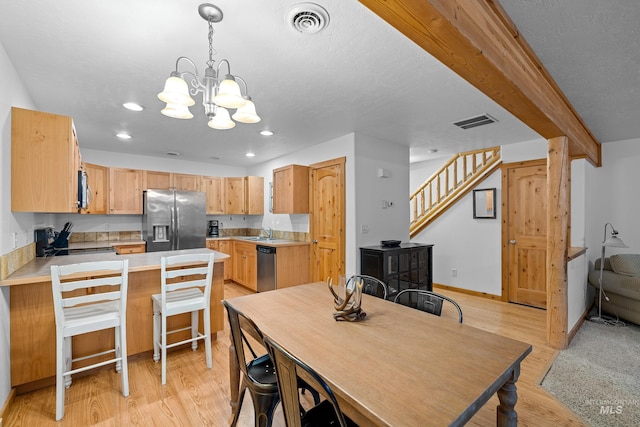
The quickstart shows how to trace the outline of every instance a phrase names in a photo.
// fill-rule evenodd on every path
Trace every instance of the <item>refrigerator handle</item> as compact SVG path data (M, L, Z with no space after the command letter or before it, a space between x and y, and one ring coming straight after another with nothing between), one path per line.
M176 218L175 212L175 208L171 206L170 210L171 214L171 250L175 250L176 244L176 229L177 231L175 218Z
M175 245L174 250L176 250L181 247L180 244L180 208L176 206L175 219L175 227L174 231L175 235Z

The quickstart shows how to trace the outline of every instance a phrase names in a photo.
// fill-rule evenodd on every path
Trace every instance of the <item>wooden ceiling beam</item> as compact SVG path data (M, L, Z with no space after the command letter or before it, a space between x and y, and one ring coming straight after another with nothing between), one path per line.
M508 16L496 0L358 0L425 50L534 130L547 140L566 135L569 139L569 153L572 158L585 158L597 167L601 165L600 145L541 63Z

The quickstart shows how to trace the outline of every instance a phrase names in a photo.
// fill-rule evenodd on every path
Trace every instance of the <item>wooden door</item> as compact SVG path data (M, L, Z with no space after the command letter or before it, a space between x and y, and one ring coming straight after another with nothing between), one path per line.
M224 185L222 177L202 177L203 186L203 190L206 194L206 214L220 214L224 213Z
M310 192L310 235L311 239L310 276L311 281L323 281L331 276L337 284L338 275L345 272L345 157L311 165Z
M540 308L546 308L546 255L547 233L547 193L546 160L508 164L503 169L503 189L507 189L507 197L505 201L505 225L506 231L503 235L503 258L505 262L505 274L509 302L524 304Z
M245 193L244 212L247 214L264 214L264 178L260 176L249 176L245 178Z
M181 174L173 174L173 184L176 190L183 191L200 191L201 175Z
M108 214L108 167L88 163L84 163L84 168L87 173L87 182L90 195L89 203L86 209L81 210L81 213L88 214Z
M11 128L11 211L19 212L78 213L78 172L80 164L80 154L77 140L71 117L12 107Z
M109 168L109 192L109 209L111 214L142 214L143 210L142 203L142 194L143 174L141 170L128 169L124 168Z
M231 241L227 240L219 240L218 243L218 247L216 250L225 254L232 256L232 246ZM232 259L234 258L227 258L223 260L224 266L224 280L231 280L232 276L231 277Z
M164 190L168 190L172 188L172 174L169 172L149 171L145 170L143 174L144 190L153 189Z
M244 177L224 177L225 194L224 192L225 210L226 214L245 214L245 181Z

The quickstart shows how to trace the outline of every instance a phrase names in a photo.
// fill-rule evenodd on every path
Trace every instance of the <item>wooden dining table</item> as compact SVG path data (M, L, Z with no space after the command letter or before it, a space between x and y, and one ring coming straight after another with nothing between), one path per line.
M310 366L324 379L337 397L341 410L359 425L400 426L462 426L497 392L500 403L497 409L497 426L512 426L518 424L515 406L517 399L516 385L522 360L531 352L531 345L398 304L363 294L362 308L366 313L364 320L354 322L334 320L333 297L324 281L294 287L227 299L230 305L252 319L263 332ZM231 410L237 409L239 389L239 373L234 348L230 346Z

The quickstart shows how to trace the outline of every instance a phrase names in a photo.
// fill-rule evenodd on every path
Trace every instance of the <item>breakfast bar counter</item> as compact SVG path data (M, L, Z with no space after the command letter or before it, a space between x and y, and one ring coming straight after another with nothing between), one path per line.
M50 271L51 265L59 265L102 260L127 258L129 262L127 309L127 337L128 355L150 352L153 348L153 316L151 294L160 293L160 257L185 253L212 252L207 248L175 251L154 252L126 255L108 253L73 255L43 258L36 258L0 282L0 286L8 286L10 291L11 386L25 391L50 385L55 382L55 323ZM212 338L216 338L217 332L224 330L223 309L220 302L224 298L223 275L223 260L229 256L216 251L211 294L211 324ZM74 357L106 350L114 339L113 331L108 329L72 338ZM168 328L190 325L190 314L169 318ZM176 336L176 340L184 338Z

